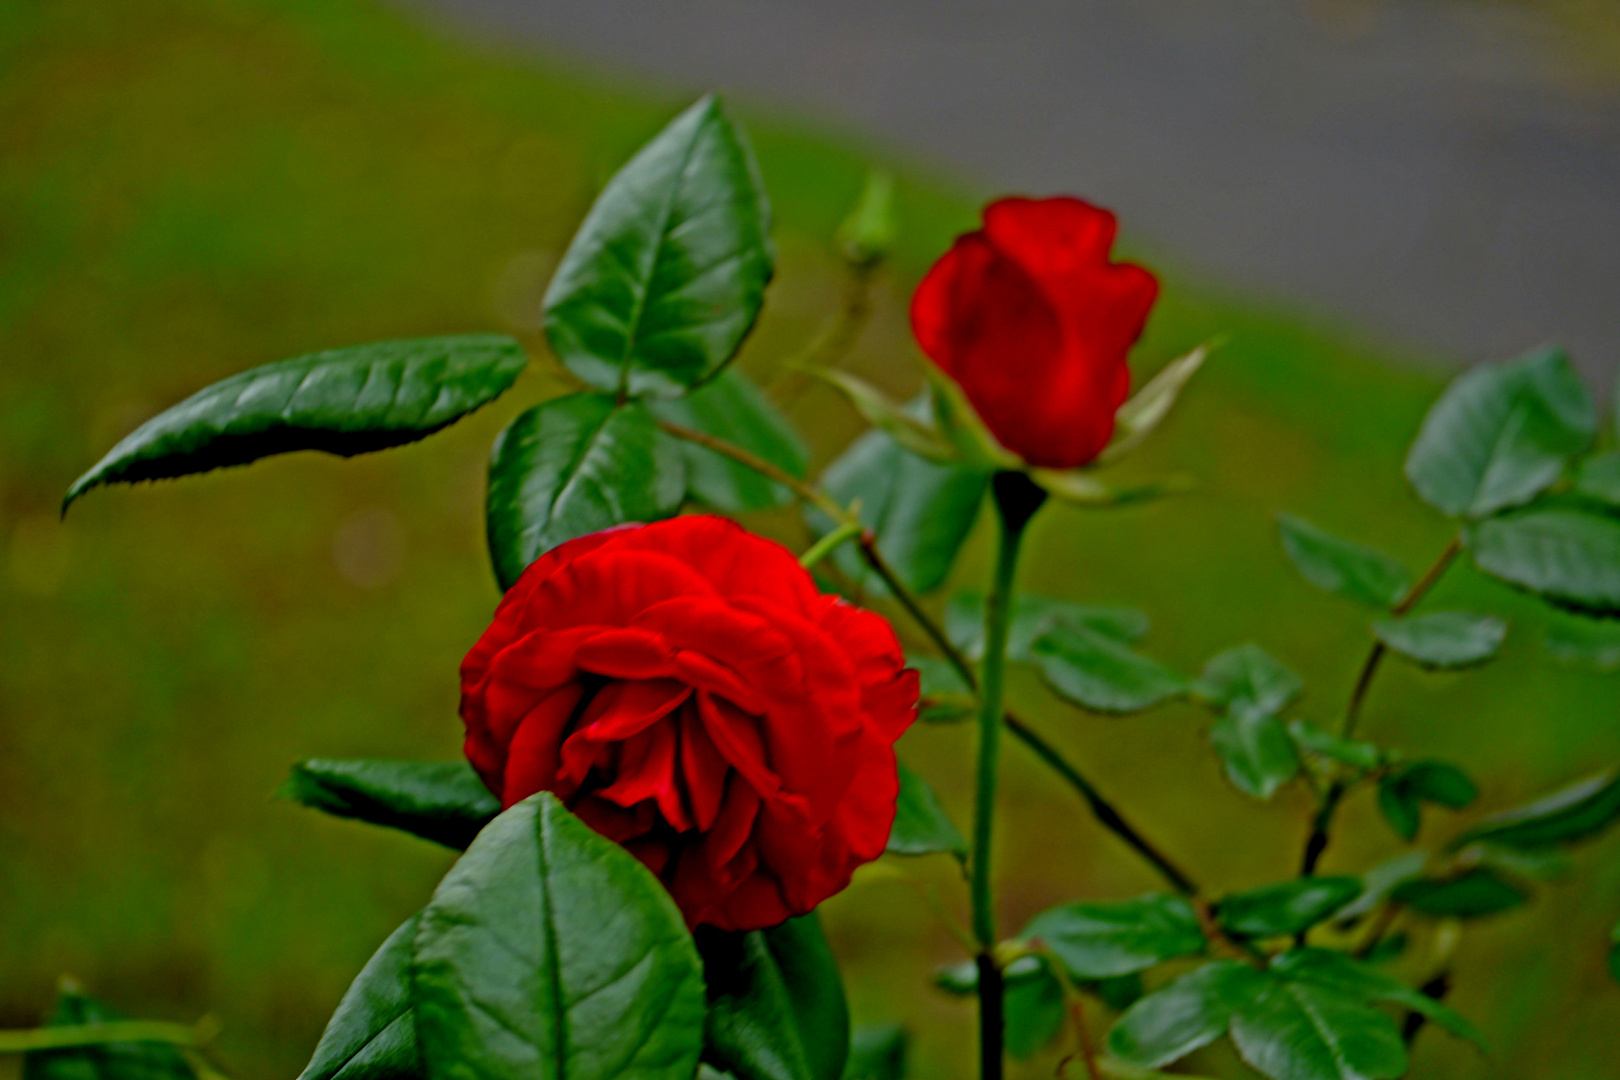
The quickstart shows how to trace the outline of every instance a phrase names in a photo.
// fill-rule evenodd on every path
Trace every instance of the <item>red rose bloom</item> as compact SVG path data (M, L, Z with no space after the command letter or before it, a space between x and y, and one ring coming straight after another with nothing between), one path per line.
M610 530L567 542L536 560L513 586L461 668L466 757L506 807L542 789L554 793L593 829L622 844L662 879L689 921L737 931L767 927L809 910L847 885L855 868L883 853L895 812L899 784L893 743L914 720L919 686L886 620L820 592L790 551L717 516L693 516Z
M1114 215L1075 198L1007 198L987 206L982 230L962 235L926 275L914 295L911 312L914 333L925 354L960 386L994 437L1033 466L1071 468L1091 462L1113 437L1115 413L1129 392L1128 350L1140 336L1159 287L1152 273L1135 265L1109 262L1109 254L1117 229Z

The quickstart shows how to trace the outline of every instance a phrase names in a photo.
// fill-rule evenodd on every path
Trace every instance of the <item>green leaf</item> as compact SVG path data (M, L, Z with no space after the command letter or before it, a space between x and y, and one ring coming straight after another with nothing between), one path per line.
M1606 616L1620 615L1620 518L1574 505L1552 503L1485 520L1469 530L1469 547L1478 568L1512 585L1538 594L1556 605Z
M627 522L648 522L670 517L679 509L687 478L680 450L638 402L619 405L605 395L578 394L545 402L519 415L499 436L492 451L486 512L489 549L500 587L508 590L530 563L547 550L571 539Z
M1031 651L1047 683L1057 694L1080 706L1097 712L1124 713L1140 711L1186 692L1188 683L1180 675L1107 636L1080 625L1054 621L1035 641Z
M1548 654L1562 664L1604 674L1620 671L1620 627L1611 620L1598 621L1579 616L1562 617L1551 624L1546 631L1544 646Z
M552 795L540 792L507 810L484 830L441 883L421 917L411 974L423 1060L434 1080L525 1080L541 1073L556 1080L691 1080L702 1048L705 1008L702 966L681 914L659 881L630 854L571 816Z
M1373 548L1337 537L1296 516L1284 513L1276 516L1285 553L1306 580L1318 587L1379 608L1390 608L1400 601L1410 587L1410 576L1400 563Z
M1091 605L1021 593L1015 596L1008 637L1008 658L1018 662L1034 663L1034 642L1054 625L1081 627L1124 644L1133 644L1146 635L1150 625L1148 616L1137 610L1120 607ZM970 659L982 660L984 647L985 597L979 590L966 590L952 596L945 609L946 636Z
M1296 719L1288 724L1287 731L1297 747L1316 755L1362 770L1369 770L1378 766L1383 757L1382 751L1374 744L1362 741L1346 739Z
M1209 346L1203 345L1166 365L1116 412L1115 434L1098 458L1100 463L1107 464L1119 460L1137 448L1167 417L1185 386L1202 365L1209 352Z
M931 723L951 723L970 719L977 714L977 703L972 691L952 664L938 657L928 656L913 656L908 658L908 663L920 673L920 704L919 719Z
M1060 1034L1066 1019L1066 1008L1062 987L1043 960L1039 962L1037 975L1007 981L1004 998L1005 1042L1007 1053L1019 1060L1028 1059L1052 1042Z
M1485 1039L1476 1027L1448 1006L1344 953L1319 948L1298 947L1276 956L1271 963L1272 971L1286 980L1312 983L1367 1002L1384 1002L1417 1012L1459 1037L1472 1042L1483 1051L1488 1049Z
M1617 923L1610 936L1610 945L1608 953L1608 966L1611 974L1617 982L1620 982L1620 923Z
M1201 966L1137 1001L1118 1020L1107 1037L1108 1052L1127 1063L1146 1069L1156 1069L1175 1061L1209 1043L1226 1032L1235 1006L1260 994L1270 984L1265 974L1237 961L1223 960Z
M1299 772L1299 760L1287 730L1275 715L1252 708L1241 707L1227 712L1218 719L1210 730L1211 742L1222 762L1226 776L1235 787L1252 798L1269 799L1281 785L1294 778Z
M602 392L677 396L710 377L731 359L756 319L772 270L773 254L768 237L770 211L755 161L744 137L723 114L718 100L710 95L681 113L617 172L598 197L556 270L543 302L545 330L553 351L576 376Z
M1301 692L1303 685L1299 677L1255 644L1243 644L1218 654L1207 663L1201 676L1192 683L1191 689L1196 696L1218 708L1243 709L1272 714L1280 712Z
M400 761L311 759L297 764L277 794L330 814L394 828L463 851L480 829L500 811L500 804L466 762L433 763Z
M1456 809L1470 805L1477 795L1477 788L1461 770L1445 762L1433 760L1421 760L1396 766L1379 782L1378 801L1383 815L1397 834L1409 841L1415 837L1421 822L1421 803L1430 802Z
M1443 611L1397 619L1377 620L1371 624L1373 632L1382 643L1397 654L1428 668L1456 668L1481 663L1495 656L1507 634L1507 623L1495 616L1458 611Z
M840 369L813 366L802 369L808 374L824 382L841 393L862 418L906 452L934 464L960 467L964 465L960 454L933 424L934 410L926 393L906 403L897 402L884 391L860 377Z
M1077 902L1051 908L1035 916L1019 935L1024 941L1041 941L1079 981L1116 977L1142 971L1166 960L1203 951L1206 942L1196 914L1185 898L1155 894L1118 902Z
M346 457L413 442L443 428L507 391L528 361L517 340L503 335L477 334L385 342L312 354L255 368L212 385L138 427L69 488L62 511L83 493L102 484L172 478L250 462L266 456L300 450L318 450Z
M1231 933L1249 937L1268 937L1297 934L1329 918L1357 898L1364 891L1360 878L1345 876L1324 876L1299 878L1228 895L1218 902L1216 913L1221 925Z
M849 1059L844 1072L844 1080L906 1080L906 1055L909 1039L906 1031L901 1025L893 1023L856 1026L851 1036Z
M728 368L712 381L683 398L650 401L647 409L660 420L705 432L744 449L796 477L804 477L809 458L808 448L792 425L753 382L736 369ZM678 441L685 460L688 495L714 509L730 513L770 509L788 504L795 498L790 490L732 459L694 442Z
M1456 876L1445 878L1420 878L1406 881L1396 886L1390 893L1392 899L1424 914L1465 918L1494 914L1520 906L1529 898L1527 892L1487 867L1474 867Z
M894 208L894 183L891 174L881 169L872 169L867 174L856 202L837 230L836 239L841 253L846 261L857 267L870 268L886 257L892 249L898 230Z
M1385 1012L1356 998L1313 983L1271 979L1264 991L1235 1009L1231 1022L1231 1037L1244 1061L1273 1080L1388 1080L1405 1074L1408 1056L1399 1029Z
M1357 899L1336 913L1336 920L1342 924L1369 914L1387 899L1395 887L1404 882L1421 876L1430 859L1428 853L1421 851L1407 851L1393 857L1365 872L1362 876L1365 890Z
M23 1056L22 1080L193 1080L195 1073L175 1047L159 1043L115 1042L80 1047L33 1051ZM47 1027L77 1026L118 1022L125 1019L123 1015L65 981L52 1014L46 1022Z
M923 593L942 584L976 519L988 484L988 475L959 467L934 464L906 451L880 430L862 434L823 472L822 488L843 506L859 500L858 518L877 535L877 549L907 587ZM834 555L842 569L863 586L877 591L882 586L857 553L846 547ZM817 510L807 514L817 534L829 531L833 524Z
M849 1019L841 977L816 915L811 913L766 930L738 934L701 926L695 938L703 963L708 1005L703 1061L742 1080L841 1080L848 1055Z
M1505 363L1481 365L1456 378L1426 416L1405 464L1406 475L1422 499L1448 515L1481 518L1508 507L1527 502L1560 478L1567 460L1588 446L1596 432L1595 411L1584 383L1561 349L1547 348Z
M966 840L945 812L936 795L926 781L902 763L897 762L900 786L895 818L885 850L891 854L914 855L947 852L965 859L968 849Z
M1450 846L1454 850L1472 842L1483 842L1523 850L1534 850L1573 843L1597 834L1620 818L1620 771L1588 778L1537 801L1490 817L1456 839Z
M414 940L422 917L418 913L393 932L356 977L327 1026L308 1065L297 1080L425 1080L411 995L410 972Z
M1573 489L1577 494L1599 501L1613 507L1620 507L1620 451L1609 451L1583 460L1575 471Z

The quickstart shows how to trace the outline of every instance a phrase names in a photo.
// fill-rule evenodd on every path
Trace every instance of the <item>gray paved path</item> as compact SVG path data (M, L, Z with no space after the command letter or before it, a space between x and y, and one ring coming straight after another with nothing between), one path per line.
M1514 7L1454 0L1001 0L395 0L447 19L473 34L584 60L605 69L692 90L714 86L869 133L996 189L1079 192L1117 209L1134 230L1197 274L1346 322L1446 362L1502 355L1551 336L1569 343L1586 369L1608 384L1620 351L1620 85L1579 74L1556 30Z

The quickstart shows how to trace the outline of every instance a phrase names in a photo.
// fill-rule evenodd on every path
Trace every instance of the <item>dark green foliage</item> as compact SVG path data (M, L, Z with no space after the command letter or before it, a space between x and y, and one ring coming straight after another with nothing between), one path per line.
M904 1080L906 1073L906 1054L909 1038L905 1029L896 1023L861 1025L852 1031L849 1056L843 1080Z
M296 765L277 794L331 814L395 828L458 850L464 850L479 830L500 812L500 804L466 762L435 763L373 760L309 759Z
M1422 760L1395 765L1379 782L1378 801L1381 812L1394 831L1404 839L1411 841L1416 835L1421 823L1421 806L1425 801L1458 810L1472 803L1477 795L1477 787L1460 769L1448 763L1434 760Z
M351 984L318 1043L313 1058L297 1080L427 1080L417 1037L414 1006L411 997L409 971L420 915L415 915L392 933Z
M926 781L902 763L897 763L900 785L895 818L886 849L891 854L914 855L947 852L965 859L968 849L967 842L945 812L936 795Z
M1247 937L1267 937L1297 934L1327 919L1358 897L1364 891L1360 878L1345 876L1330 877L1305 877L1227 895L1216 906L1217 919L1228 932Z
M175 1047L158 1043L119 1042L47 1051L34 1051L25 1055L22 1066L22 1080L193 1080L195 1072ZM65 985L47 1022L48 1027L100 1024L124 1020L123 1016L108 1006L71 985Z
M1139 972L1164 961L1202 951L1206 943L1197 915L1183 897L1155 894L1118 902L1077 902L1054 907L1035 916L1019 935L1025 941L1038 942L1058 958L1077 982L1110 978Z
M1577 842L1601 832L1620 818L1620 771L1589 778L1527 805L1492 816L1453 841L1453 849L1478 841L1521 850L1535 850Z
M1059 696L1088 710L1107 713L1127 713L1140 711L1185 693L1188 684L1179 674L1108 636L1081 625L1059 621L1050 625L1034 642L1032 653L1047 683Z
M1390 898L1426 915L1466 918L1496 914L1523 905L1529 898L1528 892L1489 867L1477 866L1451 876L1440 878L1419 878L1403 882L1392 889Z
M849 1053L849 1018L841 976L814 912L766 930L738 934L700 927L695 939L703 961L708 1003L703 1061L742 1080L841 1080Z
M1470 530L1467 539L1475 563L1480 569L1512 585L1534 593L1555 605L1596 615L1609 616L1620 614L1620 517L1574 503L1551 500L1481 522Z
M804 477L810 452L790 422L749 378L732 367L695 391L677 399L650 399L646 405L655 418L712 435L747 451L795 477ZM776 508L791 502L794 493L739 462L693 442L681 440L680 447L686 463L687 496L718 511L731 513Z
M687 480L682 451L639 402L620 405L607 395L579 394L549 401L520 414L498 437L491 455L486 513L489 548L498 583L505 591L535 558L567 540L627 522L651 522L672 516L679 508Z
M620 847L575 820L550 794L541 793L511 807L482 832L438 887L415 935L410 981L423 1062L431 1077L520 1080L543 1066L558 1080L606 1080L627 1076L649 1080L691 1080L703 1045L704 994L701 964L679 910L652 874Z
M140 426L71 486L63 502L63 510L88 489L108 483L172 478L250 462L266 456L298 450L319 450L345 457L405 444L425 437L491 401L509 388L528 361L517 340L501 335L481 334L387 342L325 351L259 367L215 383Z
M597 198L553 276L544 301L545 327L550 345L565 365L586 383L604 392L677 396L715 374L731 358L756 319L774 263L769 238L769 205L749 146L712 96L703 98L673 120L620 169Z

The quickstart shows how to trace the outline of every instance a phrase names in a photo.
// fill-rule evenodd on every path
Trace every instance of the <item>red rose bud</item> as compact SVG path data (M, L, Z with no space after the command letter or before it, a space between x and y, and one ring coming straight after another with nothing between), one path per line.
M661 878L690 923L746 931L778 924L845 888L855 868L883 853L896 810L898 779L893 743L915 719L919 687L886 620L820 592L790 551L717 516L688 516L655 524L615 529L569 541L536 560L513 586L461 668L466 757L506 807L540 790L553 792L590 827L624 846Z
M1065 470L1093 461L1113 436L1115 413L1129 392L1128 351L1140 336L1159 287L1152 273L1135 265L1110 262L1109 253L1117 230L1114 214L1076 199L1063 197L1040 200L1008 197L985 208L983 229L963 235L924 277L912 301L913 332L926 355L959 385L992 435L1031 465Z

